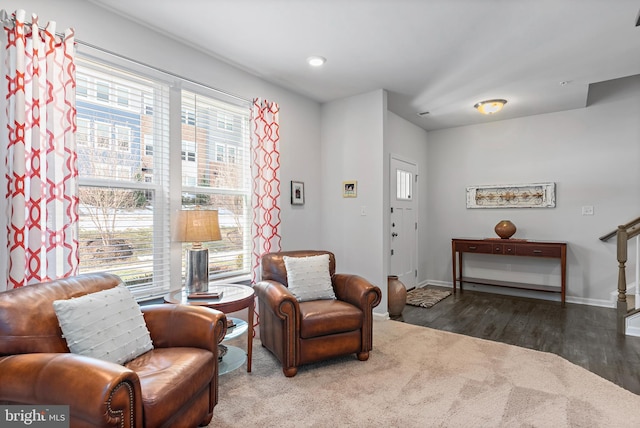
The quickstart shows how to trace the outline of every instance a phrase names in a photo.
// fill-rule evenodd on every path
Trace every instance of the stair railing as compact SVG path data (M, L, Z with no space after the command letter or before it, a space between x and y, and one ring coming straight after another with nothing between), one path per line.
M625 316L628 312L626 294L626 269L628 241L636 236L636 273L635 277L636 281L635 306L637 310L640 300L640 261L640 217L626 224L618 226L616 230L599 238L603 241L608 241L611 237L616 236L617 242L618 278L618 296L617 300L618 318L618 332L624 335L625 329Z

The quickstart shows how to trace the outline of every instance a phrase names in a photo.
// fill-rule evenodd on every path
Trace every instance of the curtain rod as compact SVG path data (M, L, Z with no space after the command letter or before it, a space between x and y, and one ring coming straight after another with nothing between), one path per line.
M88 47L129 62L152 69L156 71L173 77L204 88L249 104L251 104L251 100L239 96L203 83L196 81L166 70L153 66L106 49L75 38L75 43ZM9 21L15 24L15 17L13 16L8 16L1 21L3 22ZM54 34L59 37L64 38L66 34L60 33ZM28 26L33 26L30 22L23 23ZM39 27L37 27L43 31L47 29ZM1 11L7 13L4 9Z
M152 69L159 72L187 82L213 91L232 98L251 104L251 100L239 96L231 93L194 80L160 68L158 67L147 64L140 61L97 46L80 40L76 39L76 43L99 51L126 61Z

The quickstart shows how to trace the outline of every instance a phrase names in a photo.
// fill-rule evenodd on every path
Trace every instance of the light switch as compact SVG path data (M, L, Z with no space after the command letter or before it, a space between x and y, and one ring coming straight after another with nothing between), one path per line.
M361 216L365 216L367 215L366 206L361 206Z
M582 209L582 215L585 216L590 216L594 215L594 207L592 206L583 206Z

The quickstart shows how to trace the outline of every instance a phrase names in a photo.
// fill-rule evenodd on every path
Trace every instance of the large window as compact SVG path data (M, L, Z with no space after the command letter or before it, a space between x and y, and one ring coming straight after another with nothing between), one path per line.
M168 112L169 88L160 82L91 60L79 58L77 68L77 78L84 88L77 93L78 153L80 211L79 233L80 272L107 271L119 275L140 299L157 296L169 289L169 239L168 202L169 198L168 153ZM143 99L154 104L153 116L144 108ZM150 140L154 142L152 151L146 150Z
M170 207L170 200L181 200L184 208L218 209L223 240L205 244L210 247L212 278L241 275L249 272L248 201L249 195L248 106L237 106L217 100L213 95L175 90L176 78L136 66L121 67L110 61L103 62L79 52L77 67L77 133L80 209L79 235L80 272L106 271L119 275L139 299L157 297L170 290L171 258L170 214L181 207ZM181 149L170 153L171 135L181 135ZM225 146L225 162L217 162L215 151L218 144ZM170 130L170 113L182 116L171 123L180 123L181 130ZM170 189L176 189L174 198L170 193Z
M248 273L250 261L249 217L250 195L249 156L249 109L221 102L210 96L189 91L182 91L182 159L183 169L182 204L184 209L218 209L222 240L217 242L206 243L209 249L210 259L210 272L213 279L236 273ZM233 153L234 162L229 162L229 150ZM195 151L195 155L190 158L191 151Z

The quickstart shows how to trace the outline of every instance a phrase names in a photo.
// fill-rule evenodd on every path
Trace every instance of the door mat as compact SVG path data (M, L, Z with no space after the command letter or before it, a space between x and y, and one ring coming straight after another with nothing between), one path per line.
M407 293L407 299L406 303L410 305L422 307L429 308L433 306L448 296L452 293L450 291L421 287L423 288L416 288L412 290Z

